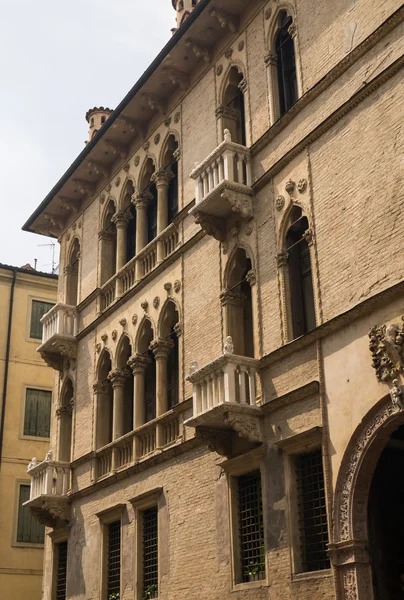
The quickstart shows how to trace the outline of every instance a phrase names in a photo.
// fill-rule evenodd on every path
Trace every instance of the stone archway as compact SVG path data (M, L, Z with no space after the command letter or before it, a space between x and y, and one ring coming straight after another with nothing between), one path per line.
M404 424L404 414L401 389L396 382L389 393L368 412L354 433L345 452L340 468L336 488L333 519L333 541L329 546L330 557L336 572L337 600L374 600L371 565L368 549L369 544L367 514L369 490L374 472L379 459L391 435L400 425Z

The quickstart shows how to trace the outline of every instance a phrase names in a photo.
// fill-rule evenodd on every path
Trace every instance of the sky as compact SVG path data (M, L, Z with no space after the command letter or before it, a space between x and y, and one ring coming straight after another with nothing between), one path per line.
M0 263L21 266L38 260L37 269L50 272L52 268L52 239L21 231L21 227L82 150L88 129L85 114L88 109L97 106L115 107L139 78L171 36L170 29L175 26L175 13L170 0L143 1L139 0L70 0L64 2L52 0L1 0L0 39L0 179L2 183L0 231Z

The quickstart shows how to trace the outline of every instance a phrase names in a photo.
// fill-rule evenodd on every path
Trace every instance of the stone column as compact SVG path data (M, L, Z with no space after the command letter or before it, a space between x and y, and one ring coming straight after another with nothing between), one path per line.
M231 336L234 344L234 354L243 355L244 351L244 338L243 315L243 295L230 290L226 290L220 294L220 300L225 312L226 336Z
M109 373L108 378L111 382L113 390L113 418L112 437L113 441L121 437L124 433L124 405L125 399L124 395L125 381L128 376L130 376L129 370L125 368L126 369L115 369Z
M147 245L147 209L148 203L152 196L150 192L138 192L133 195L131 200L134 205L136 209L136 254L140 253L143 248Z
M109 424L108 420L105 416L108 412L105 407L109 400L109 388L107 384L102 382L98 382L93 385L93 387L95 398L95 421L94 425L95 431L94 437L95 443L95 449L99 449L109 443Z
M117 241L116 264L116 269L117 273L126 263L127 247L127 229L129 222L132 218L132 215L127 211L122 210L115 213L112 218L112 222L115 224L117 232Z
M136 354L129 359L127 363L133 374L134 380L133 414L133 429L135 430L145 423L145 372L150 362L150 358L139 354Z
M158 195L157 202L157 236L168 226L168 189L170 181L173 179L174 175L169 169L159 169L153 174L152 179L156 186Z
M169 355L174 345L173 341L169 339L160 338L151 342L150 347L154 354L156 362L156 417L159 417L166 413L168 409L167 369L167 364ZM156 430L156 447L161 448L164 444L163 438L164 438L162 425L158 423Z
M328 544L328 551L333 567L336 572L337 597L342 600L373 600L374 598L370 560L367 548L369 544L367 540L348 540L340 542Z

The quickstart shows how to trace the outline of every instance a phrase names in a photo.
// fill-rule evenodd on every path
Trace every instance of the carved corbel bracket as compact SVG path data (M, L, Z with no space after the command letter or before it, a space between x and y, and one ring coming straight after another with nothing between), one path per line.
M238 29L237 19L225 11L221 9L217 9L216 7L213 7L210 12L211 16L216 18L220 25L223 29L228 28L232 33L236 33Z
M207 63L209 63L211 59L209 51L206 47L203 47L188 38L185 43L187 47L189 47L193 52L198 59L202 59Z
M119 158L124 158L128 155L127 154L126 146L119 144L110 140L103 140L104 145L111 154L115 156L115 155L121 157Z
M170 67L165 67L163 70L168 76L170 80L173 85L178 85L181 90L185 91L189 86L189 78L187 74L174 68Z
M200 225L202 229L207 235L211 235L213 237L217 240L223 242L225 239L225 223L223 218L217 217L200 212L196 212L194 215L195 219L195 223Z
M221 197L223 199L229 204L233 213L235 213L244 219L249 220L253 217L252 198L243 194L230 190L226 190L222 192Z
M70 516L69 503L69 499L66 497L41 496L29 502L29 507L31 512L36 519L42 524L55 529L57 528L64 527L68 524Z
M256 416L229 412L224 415L224 423L229 426L235 431L237 432L239 437L244 438L251 442L255 443L263 441L263 437L260 419L260 416Z
M164 115L166 111L166 108L164 103L160 98L153 94L149 94L145 92L142 95L142 97L146 102L150 108L150 109L154 111L156 110L162 115Z
M222 456L229 456L231 452L231 431L223 430L200 426L196 428L196 438L204 443L211 452L215 452Z

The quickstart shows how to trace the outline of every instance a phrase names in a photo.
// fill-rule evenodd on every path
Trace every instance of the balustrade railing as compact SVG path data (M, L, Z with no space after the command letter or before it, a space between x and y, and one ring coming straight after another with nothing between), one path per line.
M49 457L39 464L34 458L28 466L28 474L31 476L30 501L43 495L56 496L65 496L70 488L71 484L71 471L69 463L52 461Z
M225 129L225 139L210 155L191 172L190 177L195 180L195 192L196 206L200 203L225 182L251 187L252 183L252 176L251 167L250 150L246 147L231 141L231 136L229 131Z
M101 289L101 310L104 310L110 306L114 302L116 295L116 287L115 278L107 281Z
M97 462L96 475L97 479L102 477L110 473L112 469L112 447L105 448L107 449L102 449L97 455Z
M75 337L77 334L77 314L76 307L64 304L60 302L54 306L40 319L43 326L42 340L42 344L44 344L55 335Z

